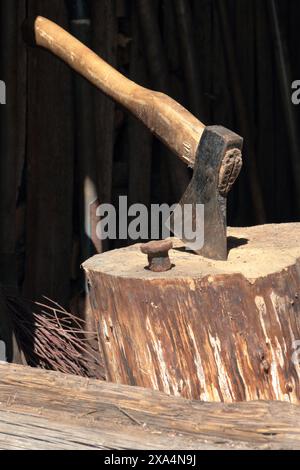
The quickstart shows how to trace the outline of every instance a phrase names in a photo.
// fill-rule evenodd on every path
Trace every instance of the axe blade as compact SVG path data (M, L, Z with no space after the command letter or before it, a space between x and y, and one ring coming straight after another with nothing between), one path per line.
M177 212L182 214L180 237L185 243L188 248L205 257L217 260L227 260L227 230L226 209L227 195L240 172L242 165L241 151L243 140L240 136L221 126L210 126L205 129L198 147L195 160L193 176L189 185L179 204L181 210ZM189 225L198 240L203 239L202 247L194 249L195 241L187 237L184 216L187 205L192 206L192 221L189 221ZM174 234L178 236L175 228L178 222L175 209L168 222ZM204 206L204 217L198 218L199 211L196 210L199 204ZM202 232L202 237L198 234Z

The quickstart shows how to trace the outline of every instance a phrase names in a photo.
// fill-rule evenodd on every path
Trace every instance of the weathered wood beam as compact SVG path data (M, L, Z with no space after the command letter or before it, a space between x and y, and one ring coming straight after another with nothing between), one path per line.
M300 407L283 402L259 402L241 403L229 405L197 402L168 396L162 393L142 388L119 385L21 366L0 363L0 448L11 449L21 448L30 449L80 449L84 448L109 449L277 449L300 449Z

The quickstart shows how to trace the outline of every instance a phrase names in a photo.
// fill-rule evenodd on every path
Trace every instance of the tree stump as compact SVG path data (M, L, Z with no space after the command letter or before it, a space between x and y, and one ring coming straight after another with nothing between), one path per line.
M92 309L98 326L98 333L105 362L107 381L153 388L171 394L205 401L230 402L261 399L270 400L285 400L294 403L300 403L300 224L282 224L245 228L228 229L229 256L227 261L213 261L186 251L180 241L176 240L170 254L174 267L168 272L154 273L146 269L147 259L140 251L140 244L95 256L84 263L90 291Z

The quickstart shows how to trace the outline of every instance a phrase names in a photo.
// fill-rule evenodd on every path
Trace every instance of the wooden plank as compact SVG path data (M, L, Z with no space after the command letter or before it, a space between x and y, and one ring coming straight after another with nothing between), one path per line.
M213 39L213 7L212 0L193 0L192 4L194 23L194 33L202 84L202 99L203 113L205 117L204 121L207 125L214 124L212 117L212 105L214 105L215 96L212 93L212 87L214 86L213 71L214 58L215 52L212 55L211 46Z
M22 363L21 359L21 355L13 330L13 326L11 320L9 311L5 301L5 295L3 295L2 288L0 284L0 348L1 352L0 361L4 359L4 360L11 361L18 363Z
M211 48L213 57L212 64L211 93L214 98L212 107L213 115L212 124L218 123L237 132L238 130L234 112L235 108L234 103L234 97L230 89L231 78L230 69L226 60L226 52L224 38L222 31L221 24L216 5L212 8L211 22L212 33ZM239 204L246 210L245 192L243 189L245 185L245 175L243 170L236 183L228 196L228 207L227 214L228 224L235 226L240 224L240 220L238 221L236 216ZM229 15L231 28L232 28L232 14ZM229 2L226 2L226 9L230 8ZM206 48L209 46L206 42Z
M17 99L18 103L17 110L17 123L16 127L17 131L16 150L16 180L17 198L16 227L16 245L17 279L17 283L20 287L24 279L25 259L25 234L26 196L25 182L26 166L26 150L27 128L27 47L22 34L22 25L26 17L27 11L27 0L17 1L17 28L18 32L17 39L18 54L17 61Z
M277 169L274 159L276 148L274 132L275 125L274 116L276 104L274 98L276 94L274 89L273 70L273 58L270 52L272 49L272 41L268 25L269 20L267 12L267 4L258 0L254 1L255 14L256 36L256 48L255 52L256 68L256 101L252 101L256 103L256 115L257 135L256 146L258 166L260 181L264 181L267 175L268 184L263 184L262 187L266 208L267 221L272 222L276 222L275 214L277 213L276 201L278 197L285 198L282 191L278 194L275 181Z
M17 190L20 180L20 173L24 162L26 98L26 49L22 41L21 24L25 17L25 0L18 1L14 0L3 0L0 4L0 16L1 20L0 35L1 43L6 45L0 50L0 67L1 79L6 83L6 104L1 106L0 111L1 126L0 131L1 158L0 163L0 185L1 189L0 210L0 281L8 285L16 285L17 280L16 265L16 208Z
M300 173L299 160L299 147L297 126L294 113L297 107L291 103L291 85L295 77L291 72L290 67L291 56L287 48L288 18L288 14L290 6L289 2L274 2L271 0L265 3L266 7L266 22L269 32L272 52L271 57L273 61L272 80L274 89L273 96L273 105L274 123L273 130L275 142L274 154L272 156L276 170L275 179L275 187L273 192L273 196L275 200L277 220L286 221L299 219L300 209L300 196L299 177ZM274 100L274 96L279 98Z
M169 396L152 390L114 384L9 364L1 363L0 371L0 448L9 449L21 448L30 449L68 449L72 448L125 449L300 449L300 407L282 402L253 402L228 405L197 402Z
M138 11L143 43L144 48L151 80L151 88L170 95L170 79L168 65L168 61L162 35L159 25L160 21L159 14L159 10L157 2L149 2L146 0L138 0L136 4ZM181 198L189 182L189 175L186 166L178 159L174 156L173 152L154 140L154 150L155 156L153 159L153 167L158 163L160 166L160 196L164 202L178 202ZM170 184L171 194L169 194L170 201L166 201L166 195L164 192L164 187L168 179Z
M94 90L92 85L86 80L78 74L73 73L73 88L75 109L74 120L75 136L74 134L75 150L76 172L75 182L76 190L74 195L75 213L75 220L78 225L77 230L80 240L79 259L77 259L77 277L79 277L84 285L84 281L80 267L80 263L97 253L103 252L101 240L97 239L95 226L96 220L96 210L99 204L96 186L97 181L96 168L96 150L95 146L94 111ZM91 49L91 22L89 9L81 13L76 8L75 4L79 6L80 2L69 2L70 31L82 43Z
M253 12L254 6L253 2L241 0L237 2L231 2L229 9L229 16L233 31L233 37L235 38L236 52L236 66L239 72L241 88L243 95L247 112L249 137L250 136L252 140L251 144L256 151L256 131L255 124L256 110L255 93L256 89L255 76L255 43L253 39L255 32L255 18ZM234 216L229 222L234 226L239 225L252 224L256 219L249 215L252 213L251 200L248 195L250 190L248 170L244 168L241 172L236 185L234 185L233 190L229 195L229 201L232 201L235 209L232 215ZM237 107L234 104L234 97L230 104L236 110L235 123L231 128L237 129L240 124ZM245 142L244 151L246 160L248 156L248 151L247 142ZM230 72L227 76L227 86L229 86ZM254 154L258 164L257 154ZM247 220L244 218L247 213Z
M43 50L36 48L28 50L28 127L27 150L28 174L27 189L28 193L27 210L26 261L24 292L28 298L36 299L43 295L54 298L60 303L65 304L69 296L70 282L72 236L73 180L73 136L72 122L73 110L71 92L72 86L70 69L55 57ZM29 16L43 15L68 29L68 20L64 2L56 0L50 2L46 0L33 0L28 4Z
M236 54L236 44L232 32L230 12L228 8L228 4L220 0L215 0L216 10L218 18L222 41L225 47L227 66L229 74L227 83L230 88L233 99L238 125L238 131L244 138L244 165L246 173L249 178L249 187L252 200L253 214L252 222L263 224L265 221L265 217L264 202L262 196L261 189L257 175L257 165L254 146L254 138L251 134L251 127L248 121L248 115L249 113L244 96ZM248 223L251 216L248 210ZM247 210L244 206L242 210Z
M1 79L6 83L6 104L1 106L0 111L1 124L0 131L1 158L0 161L0 185L1 189L0 208L0 222L1 226L0 237L0 282L7 284L14 284L16 276L15 249L15 212L16 208L15 173L15 169L11 162L15 157L15 148L14 144L16 136L15 130L16 126L16 103L17 99L16 90L16 76L15 72L16 62L16 1L3 1L0 6L1 28L0 36L1 42L6 47L2 47L0 53L0 65Z
M189 182L191 175L191 171L184 168L181 161L178 162L174 161L174 156L170 155L166 155L166 149L159 145L154 141L153 161L154 175L152 183L152 202L157 203L168 202L172 204L179 201ZM163 0L160 12L160 29L164 50L165 64L167 64L167 69L168 76L166 82L166 87L164 91L175 99L179 103L187 107L187 103L185 97L185 85L179 72L181 64L180 53L177 41L177 27L174 8L174 2L171 0ZM181 172L184 178L183 183L174 193L174 179L176 182L176 177L172 180L170 173L176 165L176 176Z
M186 93L188 100L188 109L197 117L202 121L206 122L206 116L204 110L202 94L203 87L202 78L200 74L196 45L195 44L193 32L193 17L190 2L186 2L185 0L175 0L173 1L178 33L178 38L179 48L181 52L181 62L182 62L186 86Z
M95 129L96 151L97 178L98 182L98 196L100 203L107 203L111 202L112 194L113 161L114 147L115 103L96 89L94 91L95 115ZM117 44L117 25L115 0L104 0L100 2L91 2L91 13L93 33L92 40L92 48L95 52L112 66L116 66ZM103 249L105 249L105 243L103 243Z
M128 185L129 205L139 203L149 206L151 195L151 172L153 136L145 126L135 118L130 116L128 120L129 161L129 180ZM131 46L130 74L129 78L142 86L149 87L149 81L146 66L146 62L140 46L140 31L137 12L134 8L131 15L131 28L133 40Z

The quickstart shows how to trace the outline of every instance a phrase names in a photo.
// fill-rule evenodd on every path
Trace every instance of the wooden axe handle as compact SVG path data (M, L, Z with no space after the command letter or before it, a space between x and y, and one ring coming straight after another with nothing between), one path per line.
M70 34L56 24L49 20L40 16L35 19L34 28L36 44L49 50L64 61L72 68L83 76L107 95L125 107L139 119L163 142L189 166L193 166L198 145L205 127L202 123L183 107L165 94L143 88L125 77Z

